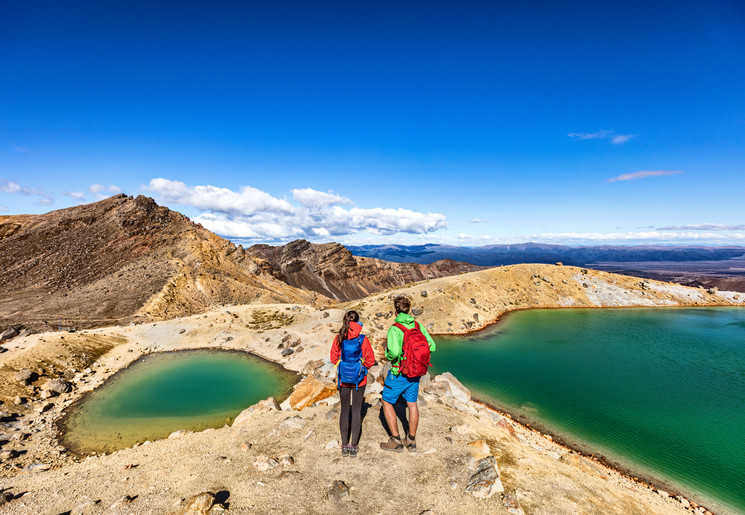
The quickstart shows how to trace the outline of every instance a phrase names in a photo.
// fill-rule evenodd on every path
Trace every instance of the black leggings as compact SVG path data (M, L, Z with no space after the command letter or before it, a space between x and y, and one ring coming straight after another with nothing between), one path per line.
M342 445L348 445L350 439L349 422L350 408L352 413L351 445L356 446L359 440L361 429L361 410L366 386L361 386L355 389L355 387L348 387L342 386L340 389L340 401L341 405L340 422L340 428ZM350 397L352 402L350 407Z

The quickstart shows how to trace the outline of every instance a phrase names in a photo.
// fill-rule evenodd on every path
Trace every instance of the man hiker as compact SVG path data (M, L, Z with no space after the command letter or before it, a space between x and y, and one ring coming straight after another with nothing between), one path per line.
M380 444L381 448L388 451L401 452L405 447L411 452L416 452L416 435L419 418L419 414L417 402L420 377L426 373L429 366L429 354L437 349L435 343L424 327L419 325L409 313L411 305L409 298L401 296L394 299L394 306L397 314L394 325L389 328L387 335L387 346L385 356L391 363L391 368L385 380L382 400L384 415L391 434L389 441ZM405 399L409 412L409 432L402 441L399 433L397 417L393 406L401 395Z

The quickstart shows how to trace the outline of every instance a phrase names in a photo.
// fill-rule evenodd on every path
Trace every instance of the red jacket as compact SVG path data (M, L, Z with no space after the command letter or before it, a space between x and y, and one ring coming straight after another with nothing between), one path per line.
M375 357L368 338L365 335L361 348L365 367L369 368L373 366L375 362ZM341 349L338 341L339 337L337 334L332 344L330 355L330 359L333 364L335 364L341 359ZM352 339L357 337L361 334L362 326L355 322L350 322L350 327L347 334L347 339ZM367 381L367 375L359 385L360 386L366 385ZM347 386L344 382L342 386Z

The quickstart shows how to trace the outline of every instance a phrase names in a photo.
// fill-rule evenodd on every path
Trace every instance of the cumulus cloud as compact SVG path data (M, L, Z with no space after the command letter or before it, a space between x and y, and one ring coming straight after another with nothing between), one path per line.
M612 182L634 180L658 176L665 176L681 174L684 172L678 171L657 170L655 171L642 171L631 173L626 174L622 174L616 177L608 179L608 182Z
M0 192L15 194L20 194L30 196L37 196L41 197L37 205L46 206L53 204L54 200L53 196L42 189L36 188L30 188L24 187L17 183L3 179L0 179Z
M667 231L687 231L691 230L698 231L730 231L745 230L745 224L735 225L731 225L707 223L699 224L659 227L658 230Z
M636 137L632 134L617 134L611 130L600 130L592 133L580 132L570 132L567 136L574 139L581 140L591 140L595 139L610 140L611 144L617 145L625 143Z
M343 207L352 204L351 200L333 193L319 191L308 188L291 190L295 204L249 186L243 186L237 191L209 185L188 186L183 182L157 178L151 180L146 189L155 193L163 201L196 208L203 212L193 220L216 233L230 237L252 240L285 240L299 238L328 238L360 233L391 235L398 233L425 234L446 227L447 221L444 215L436 213L423 213L406 209Z
M222 188L209 185L188 186L180 181L173 181L161 178L151 179L147 189L159 194L163 200L183 205L192 206L203 211L210 211L235 216L249 216L264 212L291 214L296 209L286 200L276 198L258 189L248 186L241 187L238 193L227 188Z
M121 192L121 188L115 185L111 185L107 186L98 184L94 184L89 187L89 192L95 195L98 200L102 200L109 197L109 196L117 194Z

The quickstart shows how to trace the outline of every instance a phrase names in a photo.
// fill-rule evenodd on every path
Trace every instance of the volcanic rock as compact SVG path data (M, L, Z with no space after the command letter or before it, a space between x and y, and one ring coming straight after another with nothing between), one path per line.
M437 376L436 375L432 382L445 382L449 384L452 395L456 400L464 404L471 400L471 391L464 386L449 372L445 372Z
M320 293L338 300L351 300L360 298L385 289L427 279L449 276L481 269L485 267L445 259L426 265L411 263L394 263L371 258L353 256L349 250L339 243L313 244L305 240L296 240L283 246L255 245L246 249L246 254L265 260L271 267L272 273L292 286Z
M211 492L203 492L188 499L180 513L183 515L207 515L215 502L215 494Z
M349 496L349 488L344 481L340 480L335 480L332 484L328 491L328 498L334 502L339 502L345 498Z
M10 328L0 333L0 342L5 340L10 339L18 335L18 331L14 328Z
M16 381L26 384L32 380L36 374L26 368L16 373L14 377Z
M276 302L311 303L329 301L316 293L303 292L284 283L272 275L272 265L260 258L249 255L230 242L214 234L180 214L158 205L151 198L140 196L135 198L120 194L98 202L54 211L47 214L0 216L0 304L3 308L0 318L0 328L20 324L38 330L45 329L44 320L60 321L63 326L94 327L137 320L162 319L198 313L216 305Z
M42 391L49 391L54 392L58 394L67 393L72 390L70 383L58 378L54 378L47 381L42 387Z
M261 401L245 409L237 416L233 422L233 426L239 425L251 418L252 415L256 413L274 410L278 411L281 409L273 397L268 397L270 398Z
M465 491L479 498L488 498L497 493L504 492L504 487L500 479L495 457L489 456L478 462L476 471L471 477Z
M301 410L321 400L331 397L337 393L336 383L322 380L314 375L309 375L304 380L297 384L289 399L291 408Z

